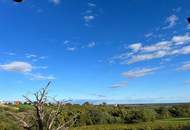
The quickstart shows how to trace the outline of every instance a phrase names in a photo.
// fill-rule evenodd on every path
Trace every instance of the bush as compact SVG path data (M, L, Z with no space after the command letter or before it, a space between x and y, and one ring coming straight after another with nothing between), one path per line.
M171 113L169 111L167 107L158 107L160 108L156 109L156 111L158 115L156 116L160 119L164 119L169 118L171 117Z
M22 105L19 105L19 112L26 112L32 109L32 106L30 105L25 104L27 105L23 104L20 104Z
M141 110L137 109L133 109L135 110L130 110L127 115L126 114L124 121L125 119L125 123L136 123L143 122L154 121L156 118L156 112L152 109L143 109Z

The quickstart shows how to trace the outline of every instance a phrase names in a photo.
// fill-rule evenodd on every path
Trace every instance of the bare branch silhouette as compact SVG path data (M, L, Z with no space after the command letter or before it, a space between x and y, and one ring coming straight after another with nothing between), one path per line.
M57 101L54 99L55 102L54 107L50 112L47 111L48 105L47 107L48 101L48 87L50 86L51 82L48 82L48 83L46 86L35 93L33 94L34 96L34 101L28 97L27 96L23 96L27 102L33 106L34 110L34 114L32 115L30 115L35 123L32 125L28 123L27 122L25 118L21 118L15 114L10 112L9 114L11 115L19 122L20 126L27 130L31 130L34 127L36 127L36 130L45 130L43 129L52 130L64 130L68 129L68 125L71 124L73 125L75 123L77 115L76 114L73 118L66 122L62 123L61 122L60 120L58 124L56 122L61 113L61 108L64 104L64 102L61 102ZM56 123L57 125L54 124Z

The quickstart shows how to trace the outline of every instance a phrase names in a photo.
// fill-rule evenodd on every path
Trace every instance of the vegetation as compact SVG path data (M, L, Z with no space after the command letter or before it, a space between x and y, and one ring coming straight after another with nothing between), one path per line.
M159 130L176 130L184 128L190 129L190 105L186 104L180 105L181 104L169 105L160 106L158 105L136 106L121 105L119 106L101 104L103 105L94 105L87 103L80 105L76 104L72 104L66 103L61 108L60 114L57 121L68 122L74 115L78 114L76 121L72 124L68 124L68 127L72 127L71 130L121 130L125 130L129 129L134 130L138 129L145 130L154 130L152 129ZM34 109L30 106L32 105L26 104L20 104L16 110L15 106L1 107L0 112L0 130L22 130L22 128L18 126L18 124L14 118L9 114L8 115L7 111L21 115L28 113ZM55 104L46 104L46 107L49 111L56 108Z
M6 129L19 129L15 127L20 127L20 129L33 130L63 130L67 129L69 125L73 124L75 121L76 116L70 117L72 116L69 116L67 121L63 119L61 114L62 108L64 105L60 102L54 101L54 103L53 105L49 104L48 99L48 86L50 85L50 81L45 88L43 88L34 94L34 100L32 100L28 97L24 96L24 97L26 101L25 103L18 106L18 101L16 104L18 107L18 109L14 109L19 111L13 111L12 112L13 108L12 106L8 107L9 106L2 105L2 110L6 110L7 111L2 111L2 119L3 117L2 123L3 121L2 126L1 128ZM8 120L8 122L12 122L8 119L7 120L7 115L14 119L12 124L14 128L7 128L10 127L6 125ZM19 126L15 126L17 122Z
M89 126L85 126L77 128L73 128L70 130L178 130L182 129L185 130L189 130L190 128L190 119L184 118L186 119L181 118L180 119L166 120L160 120L152 122L147 122L131 124L120 124L104 125L99 125Z
M34 101L25 96L26 102L16 105L9 104L5 105L0 105L0 130L25 130L23 129L32 130L65 130L69 128L72 130L134 130L179 130L181 129L186 130L190 129L190 104L176 104L154 105L108 105L105 103L98 105L94 105L87 102L82 105L77 104L73 104L62 102L58 102L54 100L53 102L49 102L47 94L47 89L49 83L46 87L34 94Z

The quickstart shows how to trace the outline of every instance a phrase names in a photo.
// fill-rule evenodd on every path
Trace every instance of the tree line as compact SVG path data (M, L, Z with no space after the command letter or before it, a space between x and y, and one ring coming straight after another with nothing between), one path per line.
M50 81L46 87L39 90L38 92L34 93L34 98L30 98L24 95L26 101L18 106L17 105L18 109L14 110L10 109L11 107L4 108L0 108L0 128L7 127L15 127L14 129L16 130L16 128L30 130L65 130L71 127L75 127L91 125L110 124L128 124L144 122L149 122L157 120L164 119L180 117L190 117L190 104L156 105L144 105L140 106L122 105L111 105L104 103L98 105L94 105L87 102L81 105L77 104L73 104L65 102L56 101L55 98L53 103L50 103L48 97L48 86L50 85Z

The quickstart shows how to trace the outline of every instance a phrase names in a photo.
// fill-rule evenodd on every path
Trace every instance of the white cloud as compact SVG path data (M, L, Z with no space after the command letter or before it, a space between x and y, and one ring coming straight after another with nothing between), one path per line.
M128 78L135 78L142 77L146 75L152 74L154 71L158 70L158 68L143 68L141 69L132 70L125 72L123 72L122 75Z
M34 54L30 54L28 53L24 55L26 56L25 57L32 60L33 62L37 62L39 60L43 60L49 58L46 56L38 56Z
M62 43L65 45L66 45L71 41L67 40L66 40Z
M179 55L184 54L182 55L186 54L190 54L190 46L185 46L179 49L174 49L171 53L170 51L170 55Z
M177 24L175 23L180 19L175 15L174 14L166 18L166 21L165 21L168 25L162 28L164 29L168 29L173 27Z
M51 75L45 76L41 74L31 74L31 73L27 75L31 76L30 80L54 80L55 78L55 77Z
M190 44L189 46L184 46L181 50L180 48L179 54L190 54Z
M135 51L135 52L140 50L142 46L142 44L140 43L135 43L130 45L129 44L129 48Z
M142 50L146 51L147 52L155 51L160 50L169 50L170 48L171 42L169 41L163 41L156 43L156 44L143 47Z
M156 51L156 52L148 54L142 54L133 56L132 58L127 61L127 64L130 64L135 63L141 61L149 60L153 59L160 58L164 57L168 55L167 51ZM124 61L123 63L125 63Z
M40 56L39 59L43 60L49 58L46 56Z
M51 80L55 79L55 77L51 75L45 76L41 74L33 74L33 72L31 71L38 69L46 69L49 67L45 66L33 66L29 63L21 61L15 61L5 64L0 64L0 70L4 71L17 72L21 73L27 76L30 76L30 80Z
M96 7L96 4L92 3L88 3L88 6L91 7Z
M95 19L95 16L91 15L88 15L84 16L85 23L86 22L88 23Z
M61 2L61 0L51 0L49 1L55 5L59 5Z
M88 2L87 5L88 6L85 12L84 13L83 17L84 21L84 25L89 27L91 23L95 18L99 16L100 10L101 9L97 9L96 4L91 2Z
M189 71L190 69L190 62L185 62L182 66L177 69L177 70L182 71Z
M136 43L129 45L129 47L132 51L136 52L141 50L142 51L149 52L159 50L166 50L170 49L171 42L169 41L162 41L160 42L159 42L155 44L146 46L142 46L142 43Z
M172 39L173 43L174 41L176 45L180 45L185 43L190 42L190 35L187 34L185 35L174 36Z
M128 48L127 52L121 53L120 55L112 57L111 60L113 61L118 60L123 64L130 64L142 61L150 60L155 59L171 56L183 55L190 54L190 34L185 34L183 35L179 35L173 36L170 40L160 41L154 44L152 44L144 46L143 45L142 43L137 43L129 45Z
M144 37L148 38L154 35L152 34L154 33L148 33L144 35L146 36Z
M94 42L92 42L87 45L88 48L92 48L95 47L96 43Z
M113 89L118 88L123 88L128 86L128 82L124 81L126 82L122 82L114 84L109 88L115 88Z
M33 67L32 66L32 65L26 62L19 61L15 61L7 64L1 64L0 66L0 70L9 71L20 72L24 73L25 72L31 72Z
M71 51L75 51L77 49L74 47L67 47L66 50Z
M93 93L94 94L90 94L92 95L99 98L106 98L106 96L101 94L97 94Z
M28 59L32 58L36 58L38 56L34 54L28 54L27 52L26 57L26 58L30 58Z

